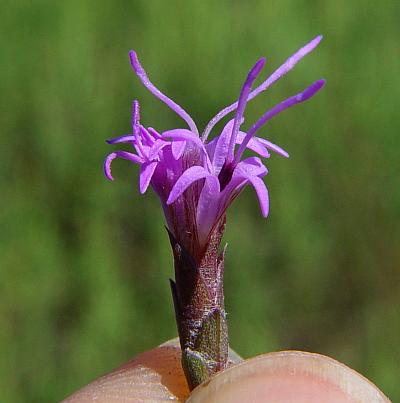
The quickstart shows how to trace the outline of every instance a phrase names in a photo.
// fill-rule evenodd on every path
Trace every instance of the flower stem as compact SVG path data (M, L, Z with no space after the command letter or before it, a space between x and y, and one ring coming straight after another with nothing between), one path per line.
M224 302L223 286L224 252L220 253L219 248L225 225L225 217L223 217L210 236L209 241L199 256L192 256L181 246L170 231L169 235L174 257L175 275L175 282L170 280L175 309L176 318L182 353L182 364L189 386L191 390L201 383L209 379L211 375L226 368L228 356L228 332Z

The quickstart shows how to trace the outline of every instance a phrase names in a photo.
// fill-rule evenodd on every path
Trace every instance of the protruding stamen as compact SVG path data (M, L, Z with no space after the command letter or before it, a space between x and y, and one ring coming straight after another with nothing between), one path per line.
M131 143L134 141L135 137L131 134L126 134L128 135L125 135L110 139L109 139L105 141L109 144L113 144L129 142Z
M137 151L139 155L147 159L149 157L144 149L141 137L139 134L135 136L135 142L134 144Z
M131 64L136 74L143 84L149 91L163 102L183 119L184 119L193 133L198 134L198 130L193 120L187 112L181 107L164 94L157 88L154 85L149 79L145 71L141 65L138 59L136 52L132 50L129 54Z
M291 56L277 69L259 86L255 90L251 92L249 96L249 101L265 90L287 73L304 57L309 53L319 44L323 37L322 35L318 35L318 36L301 48Z
M143 163L143 159L136 155L128 152L122 151L118 151L116 152L110 153L106 158L103 165L104 173L107 179L112 180L114 179L111 172L111 164L114 159L118 157L128 160L135 163Z
M162 135L155 130L154 128L150 127L147 128L147 129L151 135L155 138L160 139L162 138Z
M315 82L302 92L291 97L280 103L265 113L248 131L246 136L240 146L236 154L234 159L234 163L237 164L240 160L241 156L250 140L261 127L268 121L273 117L281 112L286 109L294 105L305 101L311 97L322 88L326 81L322 79Z
M145 143L150 143L147 145L152 145L154 141L154 139L152 135L149 132L144 126L140 125L139 127L140 129L140 133L142 137L145 141Z
M139 134L140 118L140 106L138 100L135 100L134 99L132 109L133 107L132 114L132 131L135 136L136 136Z
M244 111L248 98L253 83L264 66L266 61L266 58L260 58L256 63L249 72L241 90L238 101L238 105L235 116L232 131L228 148L228 152L226 158L226 163L230 163L233 159L236 142L236 138L239 128L241 124Z
M260 93L264 91L288 72L305 56L313 50L319 43L322 39L322 35L319 35L311 41L296 52L290 57L277 69L260 85L249 94L248 100L250 100L257 96ZM228 114L233 111L238 107L238 102L235 102L222 110L210 120L205 129L202 136L202 140L206 141L207 138L213 127L223 118Z

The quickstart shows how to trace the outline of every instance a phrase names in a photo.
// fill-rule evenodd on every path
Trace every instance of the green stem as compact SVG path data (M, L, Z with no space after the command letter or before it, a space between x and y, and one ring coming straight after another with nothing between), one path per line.
M175 282L171 280L171 288L174 302L176 318L182 353L182 364L189 386L191 390L201 383L209 379L211 375L226 368L228 356L228 332L224 302L223 286L224 252L220 253L219 249L225 225L224 217L211 235L207 244L202 252L196 257L191 256L177 241L169 231L170 240L174 255L175 277Z

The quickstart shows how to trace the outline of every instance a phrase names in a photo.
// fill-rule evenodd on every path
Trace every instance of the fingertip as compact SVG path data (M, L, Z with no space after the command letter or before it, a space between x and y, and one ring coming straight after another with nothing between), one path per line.
M149 401L154 402L177 401L185 401L189 394L189 390L183 372L180 361L180 348L176 338L158 347L143 353L139 355L127 363L90 383L63 401L65 403L82 403L95 401L99 403L109 403L125 401Z
M316 354L293 351L266 354L250 359L228 369L212 378L208 383L201 385L194 390L187 402L193 403L210 402L239 402L310 403L317 402L332 403L336 402L347 403L363 402L376 403L385 403L390 402L376 386L352 369L328 357Z

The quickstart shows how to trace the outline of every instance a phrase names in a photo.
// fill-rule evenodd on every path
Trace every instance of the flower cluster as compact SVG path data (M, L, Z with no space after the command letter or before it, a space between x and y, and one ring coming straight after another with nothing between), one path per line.
M150 185L160 198L169 229L176 239L191 253L203 250L214 228L220 221L229 206L246 185L252 185L257 193L262 215L267 217L269 209L268 192L262 178L269 172L260 158L268 158L272 151L284 157L288 157L288 153L278 146L263 138L256 136L257 132L272 118L284 110L313 96L324 84L325 80L318 80L303 91L281 102L266 112L245 132L240 130L247 102L269 87L295 66L295 64L316 47L322 38L318 36L299 50L288 59L262 83L252 91L252 85L265 64L265 58L261 58L250 70L241 90L238 101L220 111L208 124L201 136L193 120L188 113L154 86L141 65L135 52L131 51L129 55L133 69L145 87L174 111L187 123L189 129L175 129L159 132L153 128L143 126L140 121L139 103L135 100L133 104L132 133L107 141L111 144L128 143L133 147L134 152L118 151L109 154L105 160L104 169L106 177L112 181L111 166L112 160L119 157L140 165L139 189L143 194ZM209 141L208 137L214 126L227 115L235 110L235 116L226 123L221 133ZM253 151L257 156L243 158L243 154L246 149Z

